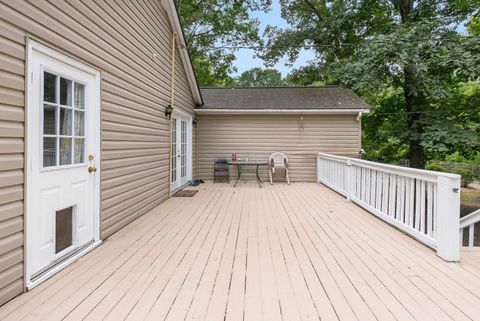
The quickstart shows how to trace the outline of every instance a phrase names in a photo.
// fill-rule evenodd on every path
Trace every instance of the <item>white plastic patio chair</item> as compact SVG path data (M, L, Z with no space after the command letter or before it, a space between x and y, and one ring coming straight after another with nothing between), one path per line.
M270 181L271 185L273 185L273 181L272 176L275 172L276 169L283 169L285 172L285 174L288 184L290 184L288 165L288 158L285 154L278 152L274 152L276 153L272 153L269 159L269 171Z

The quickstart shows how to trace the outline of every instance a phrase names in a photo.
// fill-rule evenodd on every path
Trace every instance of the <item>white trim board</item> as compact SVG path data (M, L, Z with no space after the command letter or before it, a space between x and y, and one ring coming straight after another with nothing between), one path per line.
M187 183L193 179L193 126L192 121L193 117L189 114L180 110L175 109L172 113L171 117L177 119L186 121L187 129L186 127L187 133L187 165L186 182L182 184L183 183L176 184L176 185L171 182L171 177L169 177L170 183L170 188L171 192L177 191L189 184ZM180 179L177 175L177 180ZM179 129L177 126L177 132ZM179 142L177 140L177 145ZM178 171L177 173L177 174L181 171ZM172 164L169 165L172 166Z

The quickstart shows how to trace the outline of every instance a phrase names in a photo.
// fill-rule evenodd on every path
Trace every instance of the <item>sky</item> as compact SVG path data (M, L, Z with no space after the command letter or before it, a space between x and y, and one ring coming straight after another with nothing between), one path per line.
M277 26L283 28L288 27L287 22L281 18L281 10L279 2L274 0L272 3L271 10L266 13L257 11L251 13L251 17L259 19L260 25L260 35L262 35L264 30L267 25ZM251 49L241 49L234 53L236 54L237 59L234 64L238 71L232 75L237 76L249 69L256 67L266 68L262 60L254 57L255 52ZM310 60L315 58L313 53L309 51L303 51L299 56L298 60L294 63L292 67L286 66L287 59L286 57L280 60L274 67L282 73L282 76L286 76L292 69L305 65Z
M263 35L263 32L267 25L277 26L283 28L288 27L288 23L281 17L281 10L279 1L273 0L271 8L267 13L258 11L250 12L252 18L257 18L260 23L260 35ZM234 64L238 71L231 76L238 76L243 72L252 68L257 67L265 68L266 67L261 59L254 57L255 53L253 49L241 49L235 52L236 58L237 58ZM294 66L287 66L288 59L285 57L278 62L274 67L281 72L282 76L284 77L293 69L306 65L309 60L312 60L316 57L312 51L303 50L293 65ZM462 33L466 33L464 24L462 24L456 29Z

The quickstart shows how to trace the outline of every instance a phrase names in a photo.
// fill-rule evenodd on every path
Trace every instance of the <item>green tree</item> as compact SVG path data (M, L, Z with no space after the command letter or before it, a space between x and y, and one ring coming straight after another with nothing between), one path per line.
M268 10L269 0L253 0L249 1L227 0L175 0L184 32L189 51L199 84L212 86L233 84L233 80L229 75L236 70L233 64L235 57L233 48L240 46L250 46L258 43L259 39L258 20L250 18L249 12L259 10Z
M236 85L240 87L268 87L283 86L286 84L282 77L281 73L277 70L272 68L264 69L256 67L242 73L236 80Z
M476 36L480 36L480 14L477 13L476 15L471 17L468 24L467 28L470 35Z
M290 60L296 60L301 48L314 49L318 59L311 65L322 75L317 79L326 83L343 84L365 96L391 88L400 90L399 107L396 114L404 123L408 154L411 166L421 168L425 166L426 150L432 146L425 146L424 140L428 138L427 132L439 127L431 121L433 112L443 108L438 104L452 95L452 85L463 81L478 80L480 73L480 42L478 37L464 36L456 32L456 26L475 14L480 6L480 0L352 0L348 1L334 0L282 0L282 15L292 26L286 30L272 27L266 29L266 41L262 56L270 62L275 62L286 54ZM473 144L472 136L463 129L446 125L442 126L442 130L456 130L454 136L458 143L467 141Z

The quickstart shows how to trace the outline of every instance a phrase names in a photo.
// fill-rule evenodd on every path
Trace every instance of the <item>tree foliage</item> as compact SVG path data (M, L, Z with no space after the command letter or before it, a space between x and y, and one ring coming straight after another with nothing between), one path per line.
M258 67L256 67L242 73L236 80L236 86L243 87L274 87L283 86L287 84L282 77L281 73L277 70L272 68L263 69Z
M480 14L477 13L477 15L471 17L468 24L467 28L470 35L475 36L480 36Z
M259 41L258 29L259 21L250 18L249 12L259 10L268 10L269 0L251 0L247 1L229 0L174 0L178 10L192 62L197 74L197 79L200 85L227 85L232 83L231 73L235 71L233 63L235 59L234 51L226 48L225 43L230 47L254 45Z
M318 58L303 70L307 78L329 84L342 84L352 88L366 98L373 107L373 114L367 117L364 128L366 137L384 136L385 148L392 149L380 155L391 155L405 151L413 167L423 167L429 155L443 153L455 146L461 145L471 149L478 145L478 130L462 120L461 113L443 113L454 98L459 98L459 84L478 81L480 73L480 37L460 35L456 30L456 26L477 13L480 4L480 0L351 0L347 1L282 0L282 15L292 26L286 29L271 27L266 30L266 40L262 56L272 63L285 55L293 62L303 47L315 50ZM470 21L469 28L474 29L475 24ZM374 130L369 130L367 126L376 126Z

